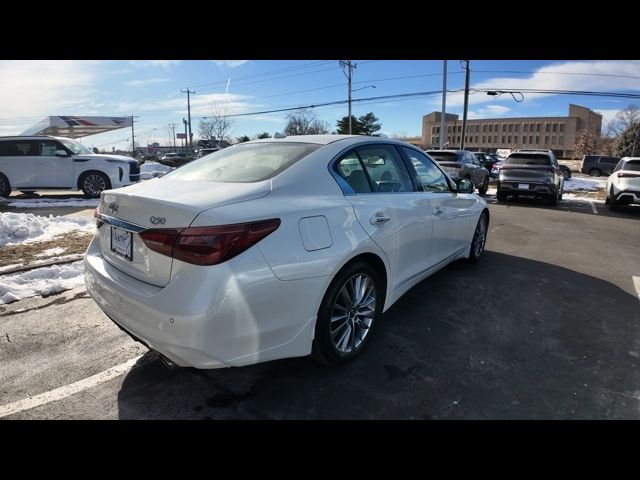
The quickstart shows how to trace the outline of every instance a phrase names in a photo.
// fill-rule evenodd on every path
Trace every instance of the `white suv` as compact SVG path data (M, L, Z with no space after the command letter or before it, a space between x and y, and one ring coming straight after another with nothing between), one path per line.
M605 202L611 210L615 210L619 205L640 204L640 157L624 157L618 163L612 173L607 179L606 188L607 196Z
M132 184L139 180L140 167L137 161L130 157L115 155L96 154L76 141L66 138L47 136L15 136L11 137L0 137L0 196L8 197L12 190L25 191L52 189L63 189L82 190L88 197L97 198L102 191Z

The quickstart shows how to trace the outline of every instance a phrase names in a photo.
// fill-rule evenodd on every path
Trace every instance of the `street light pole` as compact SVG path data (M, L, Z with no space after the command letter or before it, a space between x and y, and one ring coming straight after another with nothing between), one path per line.
M445 136L445 127L446 105L447 81L447 60L443 60L443 80L442 101L441 122L440 129L439 146L440 150L444 150Z
M469 60L465 60L465 68L466 72L465 79L464 104L463 119L461 140L460 145L460 150L463 150L465 145L465 140L467 119L468 107L469 85L470 73L469 64Z

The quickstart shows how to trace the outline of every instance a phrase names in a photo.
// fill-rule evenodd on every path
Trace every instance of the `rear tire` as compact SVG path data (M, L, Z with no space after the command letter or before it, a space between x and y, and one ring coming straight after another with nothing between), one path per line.
M102 191L111 189L111 184L109 178L101 172L92 171L84 173L79 183L84 194L89 198L99 198Z
M607 204L610 211L614 211L618 210L618 203L615 198L615 196L613 192L613 188L611 188L610 193L610 194L607 198L608 202L604 202Z
M557 193L550 195L550 204L553 206L557 206L559 202L559 194Z
M483 212L479 219L471 242L470 253L468 259L469 262L474 263L478 262L484 251L485 247L488 228L489 221L486 212Z
M353 360L366 346L382 314L385 298L383 285L376 270L369 264L363 261L356 261L339 272L327 289L319 309L312 349L312 357L322 363L329 365L339 365Z
M479 195L480 195L484 196L486 193L488 189L489 185L489 180L488 175L484 180L482 186L478 189Z
M11 192L11 187L8 179L4 174L0 173L0 197L7 198L10 196Z

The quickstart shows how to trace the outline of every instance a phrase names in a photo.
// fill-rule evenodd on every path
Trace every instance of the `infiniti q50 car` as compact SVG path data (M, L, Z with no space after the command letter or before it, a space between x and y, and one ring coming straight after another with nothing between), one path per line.
M457 258L479 259L484 249L490 214L483 199L472 193L473 185L468 179L454 181L424 152L398 140L361 136L324 135L267 139L240 144L202 157L158 179L103 193L96 214L97 230L85 256L86 287L99 306L122 329L174 364L199 368L239 366L281 358L310 355L327 364L342 364L358 355L374 333L383 313L414 285Z

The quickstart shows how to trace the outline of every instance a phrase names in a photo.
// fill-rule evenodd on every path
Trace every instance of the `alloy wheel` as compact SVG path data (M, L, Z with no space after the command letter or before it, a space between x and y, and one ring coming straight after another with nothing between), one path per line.
M358 349L368 334L374 318L376 305L376 293L375 284L369 276L363 273L358 273L344 282L337 295L332 310L329 331L332 344L337 351L343 354L348 354Z
M486 241L487 227L487 223L485 215L482 215L480 218L473 238L472 249L476 257L480 257L484 249Z
M96 196L100 194L106 188L106 184L104 179L101 175L95 174L89 174L85 179L83 183L84 188L85 192L92 196Z

